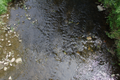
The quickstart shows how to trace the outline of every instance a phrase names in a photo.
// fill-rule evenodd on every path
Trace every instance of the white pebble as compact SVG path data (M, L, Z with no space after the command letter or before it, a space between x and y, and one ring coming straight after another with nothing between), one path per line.
M9 19L9 17L6 18Z
M4 41L4 39L1 39L1 41Z
M10 62L6 62L3 64L7 66L9 63Z
M4 71L7 71L8 68L6 67L4 67Z
M21 58L17 58L16 61L16 63L22 63L22 59Z
M10 27L7 27L7 29L10 29Z
M13 58L12 57L11 62L14 62L15 60L15 58Z
M26 7L25 9L27 10L29 8Z
M11 44L8 45L11 46Z
M11 29L10 32L13 32Z
M22 40L19 40L19 42L22 42Z
M9 34L5 34L6 38L8 35Z
M99 11L103 11L105 9L100 5L97 6L98 10Z
M28 18L28 20L31 20L31 18Z
M10 40L7 41L10 42Z
M10 75L8 79L11 80L12 80L12 77Z
M9 16L9 14L6 15Z
M0 47L2 47L1 44Z
M10 63L10 66L12 66L12 63Z
M16 32L13 33L16 34Z

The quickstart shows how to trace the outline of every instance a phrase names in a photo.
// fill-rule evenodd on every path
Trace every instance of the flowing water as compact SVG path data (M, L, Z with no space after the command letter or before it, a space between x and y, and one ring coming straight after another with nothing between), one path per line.
M17 32L13 32L15 35L19 34L19 36L12 38L13 44L13 46L6 50L6 48L5 47L6 54L1 53L1 61L0 65L1 71L0 75L1 79L0 80L118 80L120 75L119 74L118 68L115 64L116 62L114 54L111 49L114 45L113 41L108 38L105 34L105 32L107 29L107 25L104 16L103 12L99 12L96 7L95 0L28 0L24 1L14 2L16 3L10 6L10 18L8 22L8 28L13 29ZM14 58L10 58L13 66L11 66L10 60L8 65L6 66L2 64L5 63L6 57L7 52L9 57L9 50L14 50L10 52L13 53L14 51ZM5 37L7 32L11 32L8 30L1 35L5 35L1 38L1 44L6 45L2 38ZM15 64L19 62L15 60L23 58L22 59L19 64ZM0 48L1 51L5 48Z

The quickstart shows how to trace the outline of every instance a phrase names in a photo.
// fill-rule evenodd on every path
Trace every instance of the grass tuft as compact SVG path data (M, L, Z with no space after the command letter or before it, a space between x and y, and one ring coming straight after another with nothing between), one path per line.
M7 9L7 4L11 1L13 0L0 0L0 15L6 13Z

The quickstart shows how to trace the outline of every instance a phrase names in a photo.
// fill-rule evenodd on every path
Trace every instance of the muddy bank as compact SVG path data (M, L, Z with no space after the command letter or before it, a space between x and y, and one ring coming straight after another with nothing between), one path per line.
M6 76L11 72L17 67L18 67L18 63L21 63L22 61L21 55L22 51L21 52L22 48L22 45L20 45L21 41L18 37L20 35L16 33L14 28L13 28L8 25L7 24L9 20L9 13L7 13L5 14L0 16L0 77L3 78L1 77Z

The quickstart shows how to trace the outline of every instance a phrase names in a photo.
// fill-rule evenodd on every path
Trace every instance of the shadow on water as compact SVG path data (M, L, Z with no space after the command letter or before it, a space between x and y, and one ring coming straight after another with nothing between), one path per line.
M107 45L106 44L108 40L107 36L105 35L106 25L103 12L98 12L98 11L94 0L40 0L26 0L28 1L19 2L12 7L11 8L9 25L15 28L16 30L20 35L19 39L22 39L22 41L24 52L23 60L24 64L18 69L13 71L12 75L8 75L11 76L13 80L117 80L119 76L119 72L116 72L117 68L117 66L111 65L115 63L115 57L107 49L111 47ZM4 78L7 79L8 77Z

